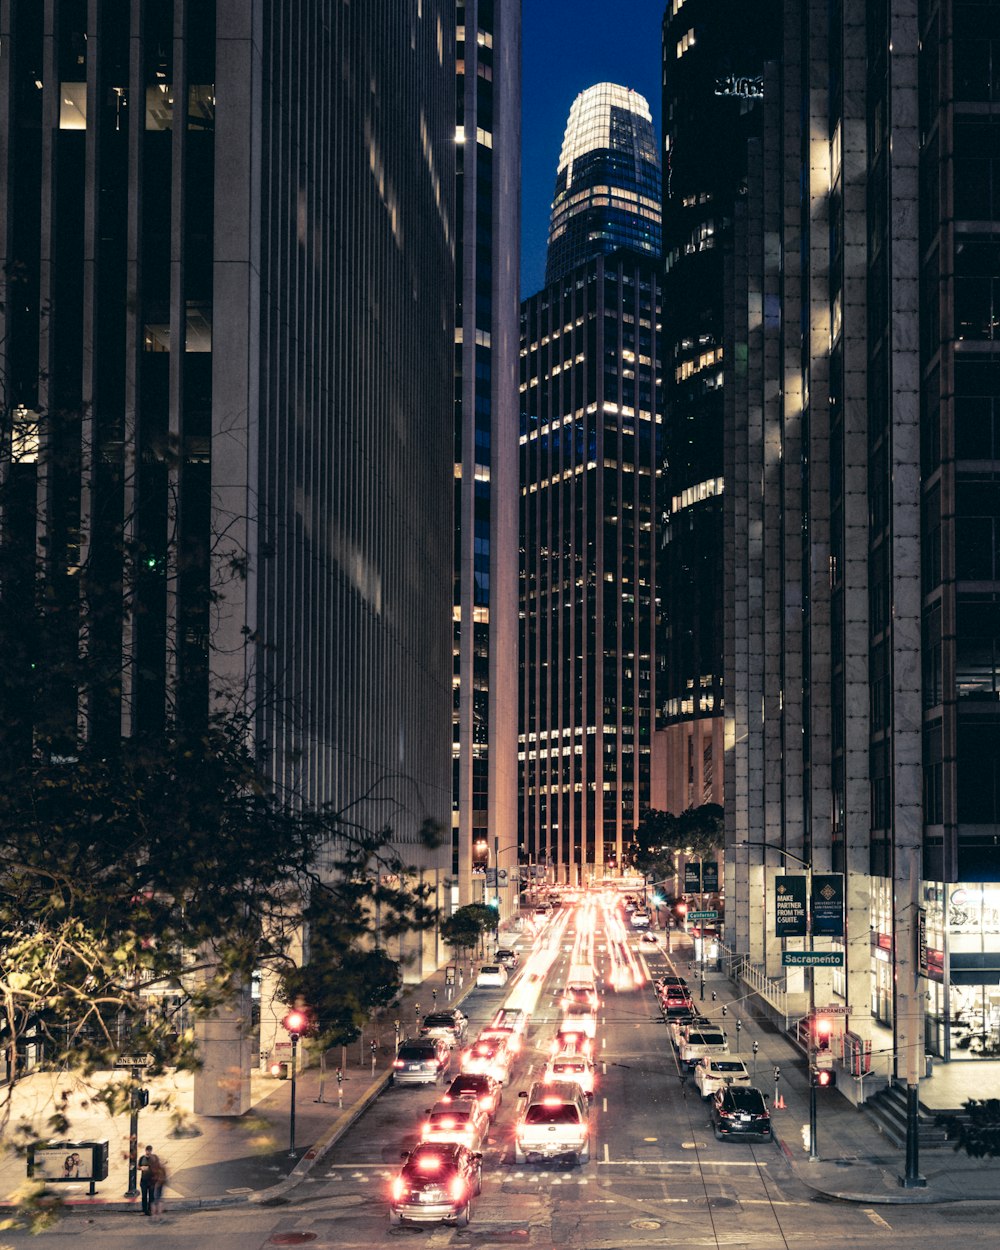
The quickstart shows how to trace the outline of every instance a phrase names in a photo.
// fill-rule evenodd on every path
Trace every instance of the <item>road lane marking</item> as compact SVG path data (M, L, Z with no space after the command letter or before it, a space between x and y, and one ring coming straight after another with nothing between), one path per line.
M872 1209L862 1209L863 1212L874 1225L892 1231L892 1226L884 1218Z
M607 1103L607 1099L605 1096L602 1100L602 1110L606 1113L608 1109Z
M610 1161L606 1156L602 1163L612 1166L635 1167L668 1166L682 1166L687 1168L700 1167L744 1167L748 1168L767 1167L767 1161L714 1160L703 1157L698 1164L693 1163L693 1158L673 1160L665 1159L637 1160L620 1160Z
M604 1156L603 1163L610 1163L609 1156L609 1146L606 1141L604 1144Z

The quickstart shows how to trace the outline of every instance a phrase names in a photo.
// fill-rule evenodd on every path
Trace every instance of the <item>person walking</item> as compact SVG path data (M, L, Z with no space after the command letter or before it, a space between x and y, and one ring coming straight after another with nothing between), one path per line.
M142 1156L138 1160L138 1167L140 1171L140 1189L143 1215L151 1217L155 1183L154 1176L156 1169L160 1167L159 1157L155 1154L151 1145L147 1145Z
M163 1193L167 1178L167 1171L164 1163L160 1157L154 1154L153 1157L155 1161L152 1167L152 1187L151 1216L156 1221L161 1221L163 1208Z

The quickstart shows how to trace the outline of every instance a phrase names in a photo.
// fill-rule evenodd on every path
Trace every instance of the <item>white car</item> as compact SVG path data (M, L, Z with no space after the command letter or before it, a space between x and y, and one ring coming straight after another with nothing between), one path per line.
M695 1081L703 1098L710 1098L720 1089L730 1085L738 1085L751 1086L751 1076L743 1061L736 1059L707 1056L700 1060L695 1068Z
M595 1085L595 1069L590 1055L582 1051L573 1051L556 1054L551 1057L545 1069L543 1078L545 1082L569 1082L577 1084L589 1098L593 1097Z
M508 1077L513 1057L505 1038L497 1036L486 1038L479 1038L463 1053L460 1063L462 1073L483 1074L491 1076L500 1084L504 1084Z
M482 965L477 976L476 986L481 987L504 987L508 980L507 970L500 964Z
M462 1099L439 1101L428 1111L426 1120L421 1127L421 1142L452 1142L461 1144L473 1151L480 1151L487 1139L489 1130L489 1116L476 1100Z
M730 1052L726 1035L722 1030L715 1028L710 1029L706 1027L698 1031L692 1028L681 1043L679 1049L680 1062L687 1064L688 1068L693 1071L700 1059L708 1057L728 1057Z
M648 911L636 909L631 916L631 923L634 928L645 928L649 926L650 918Z
M558 1030L562 1033L574 1032L583 1034L590 1039L596 1038L597 1025L596 1016L590 1010L575 1010L571 1007L566 1012Z

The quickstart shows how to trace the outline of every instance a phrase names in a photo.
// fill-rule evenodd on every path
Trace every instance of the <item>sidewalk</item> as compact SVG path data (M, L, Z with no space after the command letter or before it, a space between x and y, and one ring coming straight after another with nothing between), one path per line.
M924 1188L903 1188L899 1178L905 1174L905 1154L880 1133L869 1116L835 1091L817 1090L817 1125L818 1159L810 1162L808 1136L810 1091L806 1057L771 1023L754 1020L739 990L722 972L706 971L704 1001L699 1000L699 985L688 936L675 931L671 935L673 949L669 959L692 987L697 1009L721 1020L723 1003L728 1007L724 1024L734 1056L742 1058L753 1073L752 1042L758 1041L755 1084L772 1098L772 1122L776 1141L799 1179L819 1194L844 1201L886 1204L997 1200L1000 1195L1000 1160L974 1159L947 1146L921 1151L918 1172L927 1181ZM787 1109L773 1108L773 1067L780 1067L779 1093ZM737 1053L736 1020L742 1021ZM713 990L718 1001L710 1001Z
M395 1020L399 1020L401 1039L416 1032L417 1014L461 1002L475 985L466 963L464 980L453 987L446 986L443 967L418 985L405 986L401 1003L381 1015L375 1035L377 1050L373 1062L370 1049L372 1026L347 1049L342 1084L335 1078L341 1050L327 1053L325 1075L317 1065L299 1073L296 1082L295 1151L290 1150L291 1081L253 1073L251 1080L251 1110L237 1119L213 1119L193 1116L193 1077L183 1072L149 1080L150 1107L139 1111L137 1153L150 1143L166 1163L169 1177L164 1197L167 1209L193 1209L279 1200L301 1182L387 1085L395 1055ZM70 1090L70 1132L60 1137L76 1142L109 1140L109 1175L89 1197L87 1182L54 1185L69 1210L140 1212L140 1197L128 1197L129 1116L112 1117L89 1100L87 1089L67 1076L36 1072L19 1081L14 1091L11 1126L23 1120L42 1126L54 1110L56 1092ZM26 1161L7 1151L0 1155L0 1210L9 1209L15 1192L26 1182ZM158 1110L151 1104L169 1095L173 1110Z

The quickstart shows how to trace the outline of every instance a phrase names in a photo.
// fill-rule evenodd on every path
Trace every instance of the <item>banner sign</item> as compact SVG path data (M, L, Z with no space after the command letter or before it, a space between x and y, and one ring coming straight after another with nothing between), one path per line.
M817 936L833 936L842 937L844 933L844 874L820 874L814 873L812 877L812 896L811 900L812 922L812 933Z
M697 893L701 892L701 867L699 863L695 862L686 862L684 872L684 891L687 893Z
M806 922L806 877L786 875L775 877L775 936L780 937L805 936L807 931Z
M926 978L929 974L929 958L927 936L927 917L925 908L919 907L917 911L917 936L918 958L918 972Z
M702 866L702 888L705 893L716 893L719 889L719 866L717 861L703 861Z

